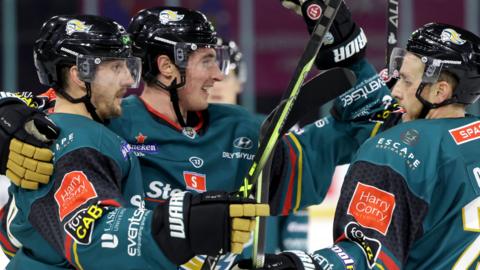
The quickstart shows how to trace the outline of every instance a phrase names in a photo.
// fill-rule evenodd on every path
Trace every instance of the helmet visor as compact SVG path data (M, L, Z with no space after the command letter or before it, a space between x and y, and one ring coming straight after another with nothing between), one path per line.
M409 52L402 48L394 48L391 54L388 72L390 77L399 78L401 68L404 62L405 56L409 53L416 55L420 60L424 66L424 69L422 77L422 83L433 83L437 82L440 75L444 67L444 64L453 65L461 65L461 61L446 60L438 59L431 57L424 56Z
M137 88L140 82L141 76L141 71L142 63L140 58L136 57L127 57L123 58L115 57L109 57L85 55L79 55L76 62L78 67L80 80L85 82L92 83L95 78L100 67L103 66L108 67L107 70L121 82L126 82L128 88Z
M189 63L188 60L191 55L195 52L197 52L203 49L210 49L210 57L205 60L200 61L202 65L209 68L216 65L224 75L228 75L230 63L230 58L228 46L220 45L207 44L187 43L180 42L175 44L174 49L175 64L181 68L186 69Z

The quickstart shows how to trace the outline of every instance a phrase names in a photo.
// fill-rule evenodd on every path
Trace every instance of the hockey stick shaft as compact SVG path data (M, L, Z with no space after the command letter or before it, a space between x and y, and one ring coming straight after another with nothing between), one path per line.
M271 124L267 130L265 137L256 154L252 164L244 181L244 185L242 191L244 197L248 197L252 190L248 187L255 183L257 179L281 134L280 132L291 109L294 104L303 81L313 65L317 54L320 49L324 37L330 27L339 8L342 0L325 0L326 7L315 28L303 54L296 68L283 99L287 100L282 110L278 110L273 116Z
M268 202L268 196L262 196L262 189L268 190L269 186L269 179L262 180L259 176L271 154L280 137L281 131L290 111L294 104L303 81L313 65L317 54L321 47L323 40L333 21L340 7L342 0L325 0L325 8L312 33L311 37L301 58L296 68L283 99L287 100L282 110L277 111L273 117L272 123L267 130L265 143L261 144L253 162L252 166L244 180L244 197L248 197L250 192L249 185L257 181L257 189L256 200L263 203ZM260 219L257 218L258 224L254 234L253 261L255 267L262 267L264 263L264 247L265 237L264 222L260 223ZM262 224L262 228L258 227Z
M387 7L387 42L385 62L387 68L389 66L390 58L392 50L398 45L398 34L399 12L399 0L388 0Z

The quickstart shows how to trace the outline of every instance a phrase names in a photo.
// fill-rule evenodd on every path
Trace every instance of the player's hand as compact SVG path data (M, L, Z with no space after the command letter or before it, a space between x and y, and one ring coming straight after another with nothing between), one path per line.
M343 1L329 31L325 36L323 45L317 56L315 63L318 68L322 70L329 69L333 67L349 67L364 57L367 43L367 39L363 31L352 19L350 11ZM308 29L309 33L313 32L318 20L327 7L323 0L282 0L282 5L297 12L300 10Z
M282 5L286 8L292 10L299 15L302 16L302 7L301 9L302 4L307 0L280 0Z
M37 109L28 107L21 99L9 98L0 100L0 174L6 174L13 183L24 188L31 189L37 189L39 183L48 183L49 177L52 173L54 167L49 162L52 157L51 151L47 148L58 136L59 130L55 125L43 112Z
M253 201L234 197L225 192L217 192L213 191L195 195L188 192L177 193L172 196L167 204L158 206L154 212L152 227L152 232L156 241L166 256L175 264L180 265L186 262L195 255L205 255L214 256L228 252L241 253L244 244L250 240L251 234L255 226L255 216L269 216L269 206L265 204L258 204Z
M291 251L287 252L283 252L278 254L265 254L265 259L263 268L254 268L253 264L251 259L243 260L239 261L237 265L236 265L231 269L236 270L251 269L268 270L298 270L313 269L318 270L322 269L314 259L309 255L304 252L300 251Z

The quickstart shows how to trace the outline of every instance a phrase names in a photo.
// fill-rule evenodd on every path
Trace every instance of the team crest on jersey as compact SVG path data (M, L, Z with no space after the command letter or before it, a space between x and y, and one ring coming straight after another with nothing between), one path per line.
M480 138L480 121L476 121L476 122L469 124L453 129L449 130L449 132L456 143L458 145L472 141Z
M184 17L185 15L180 14L179 15L177 11L168 10L164 10L160 12L159 17L161 24L166 24L169 22L174 22L181 21Z
M462 45L466 43L466 40L462 39L460 34L454 30L450 28L447 28L443 30L441 34L441 40L444 42L451 42L457 45Z
M206 175L204 174L197 173L193 172L185 171L184 170L183 175L187 190L193 190L199 192L204 192L207 190L206 187Z
M395 199L395 195L375 187L358 182L350 202L347 212L347 214L353 216L359 224L367 228L373 229L384 235L386 235L390 224L393 217L393 213L396 205Z
M345 227L345 231L344 231L346 238L353 242L359 246L363 252L367 260L367 263L370 269L374 267L381 249L381 244L379 240L365 236L361 226L354 222L349 222Z
M191 139L194 139L196 137L197 133L194 128L190 127L186 127L182 129L182 133L186 136Z
M93 25L86 25L85 22L79 21L81 20L72 19L67 22L65 30L67 35L70 35L76 32L83 32L88 33L92 26Z

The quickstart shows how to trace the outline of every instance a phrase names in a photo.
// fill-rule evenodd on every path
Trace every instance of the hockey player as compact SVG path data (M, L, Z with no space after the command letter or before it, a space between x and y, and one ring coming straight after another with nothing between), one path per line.
M205 92L221 74L206 78L192 70L210 66L208 61L192 66L185 66L182 56L194 56L197 52L188 51L195 47L206 47L204 38L214 39L215 35L203 15L179 8L156 8L144 10L135 16L129 28L138 47L144 64L143 77L147 84L143 96L127 98L122 104L125 115L112 121L111 127L130 142L133 150L140 158L146 191L146 200L148 207L153 207L171 194L186 189L200 192L213 189L237 190L255 152L258 133L258 123L252 123L251 115L236 106L212 105L202 112L206 96ZM284 139L279 151L279 161L285 161L284 166L279 162L277 168L291 168L276 179L287 185L285 189L279 187L278 192L289 196L281 202L273 202L277 214L287 214L300 208L300 195L311 194L312 190L324 190L323 194L317 195L312 201L318 202L327 190L335 165L348 163L358 147L370 134L374 125L370 120L375 112L382 111L384 106L372 106L390 100L387 90L371 66L362 56L366 43L363 32L351 20L348 10L342 9L333 26L331 46L326 46L317 63L322 69L341 64L351 66L358 78L359 84L348 93L339 98L335 107L336 118L328 117L319 121L302 131L304 135L290 133ZM333 49L346 45L352 41L363 42L362 49L337 63L333 59ZM305 182L311 186L297 188L298 183L302 183L302 176L309 180L312 176L310 164L315 163L315 169L321 164L323 169L314 173L319 183ZM304 155L298 138L305 138L317 152L310 157ZM202 262L193 262L186 267L195 268ZM281 157L283 153L292 155L291 161ZM179 119L184 119L185 128ZM197 27L189 27L196 22ZM176 93L180 99L175 99Z
M85 15L81 16L55 16L44 24L35 43L34 54L35 63L41 83L55 88L58 95L55 105L55 113L50 117L61 130L58 139L52 149L55 155L54 170L51 181L33 192L11 185L12 198L9 206L7 228L9 238L19 250L7 267L13 269L50 269L54 268L101 269L173 269L197 254L217 255L231 250L238 252L249 237L252 224L251 215L268 212L266 208L231 197L226 192L207 192L196 196L188 192L178 192L166 198L164 202L149 210L143 207L142 198L144 193L141 172L137 158L133 155L132 148L121 138L101 124L113 117L120 115L122 98L128 87L135 87L140 79L141 59L131 56L131 39L122 26L104 17ZM11 146L19 152L32 150L27 146L15 141ZM11 158L19 163L23 163L22 157L14 154ZM3 121L20 120L3 117Z
M480 238L479 210L480 204L480 122L479 118L465 113L465 106L476 102L480 95L480 38L472 33L456 26L431 22L413 32L405 49L396 48L392 53L390 71L399 78L392 93L404 109L403 122L366 142L360 149L347 174L336 211L334 230L335 245L309 254L297 252L287 252L276 255L267 255L264 269L467 269L477 269L479 264ZM241 268L249 265L241 263Z

